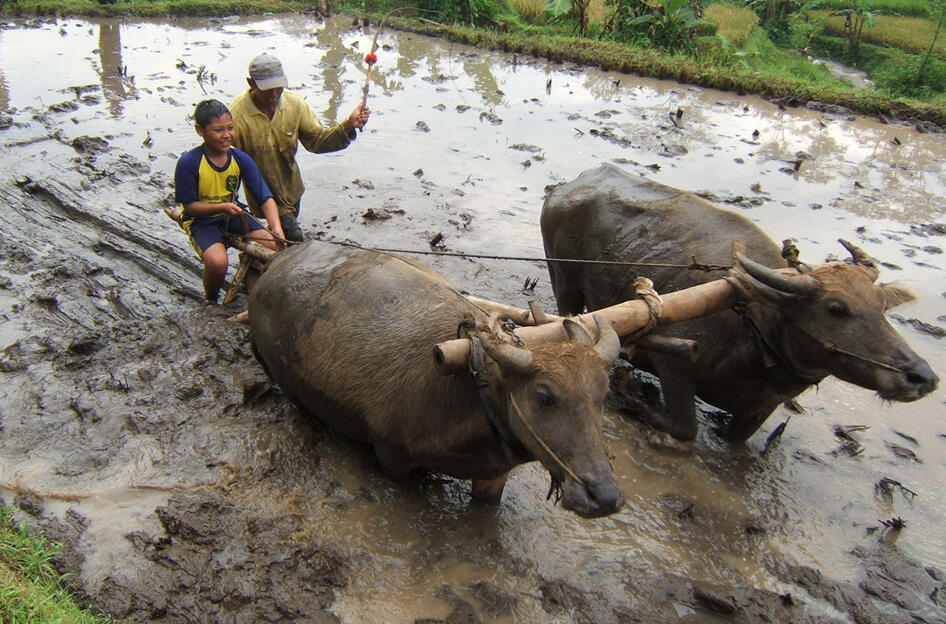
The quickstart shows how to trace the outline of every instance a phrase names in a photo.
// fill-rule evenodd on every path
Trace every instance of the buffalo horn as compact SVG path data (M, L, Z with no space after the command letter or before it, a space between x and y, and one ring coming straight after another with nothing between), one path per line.
M478 332L477 335L480 343L490 358L494 360L501 368L524 374L528 374L531 370L531 353L528 349L515 347L516 346L506 342L495 343L490 339L488 334L484 332Z
M620 339L616 332L609 322L604 320L602 316L594 313L593 317L598 328L598 340L594 348L603 359L610 365L618 358L621 348Z
M592 346L595 344L593 338L581 323L571 318L566 318L563 322L564 328L569 340L577 341L587 345Z
M818 288L818 281L810 275L786 275L755 262L738 252L736 256L739 263L751 277L764 285L783 293L804 296L814 295Z
M839 243L850 253L856 265L862 266L870 271L873 274L872 281L878 279L879 271L875 262L870 256L860 248L844 239L838 239Z

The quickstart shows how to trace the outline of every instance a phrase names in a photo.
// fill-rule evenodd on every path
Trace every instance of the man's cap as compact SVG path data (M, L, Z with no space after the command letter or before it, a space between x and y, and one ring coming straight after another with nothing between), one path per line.
M288 87L288 81L283 70L281 62L271 54L263 53L253 59L249 65L249 76L256 84L257 88L264 91L279 87L285 88Z

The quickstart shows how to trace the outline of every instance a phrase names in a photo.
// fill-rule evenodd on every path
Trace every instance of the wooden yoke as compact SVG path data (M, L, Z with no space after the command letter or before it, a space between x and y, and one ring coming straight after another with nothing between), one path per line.
M655 328L716 313L732 307L738 300L739 292L728 279L724 278L660 296L662 310ZM611 306L594 312L610 323L620 337L632 334L647 326L650 321L650 310L644 301L636 299ZM452 374L466 370L470 349L469 339L455 339L439 343L434 348L435 365L442 374ZM545 324L517 328L514 333L527 345L556 341L566 341L568 338L560 317L549 317L556 320ZM590 313L575 317L592 335L596 335L597 329Z

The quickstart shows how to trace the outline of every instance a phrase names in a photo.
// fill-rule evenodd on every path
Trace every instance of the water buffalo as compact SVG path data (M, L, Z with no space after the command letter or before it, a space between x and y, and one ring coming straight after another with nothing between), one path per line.
M648 415L654 426L682 440L694 439L697 430L694 395L733 415L723 437L745 441L779 405L830 374L878 393L884 400L913 401L934 390L939 380L926 362L915 353L885 319L885 311L913 296L892 284L874 284L879 270L867 254L844 240L854 263L831 262L791 275L770 267L787 266L778 245L747 218L719 208L695 195L664 186L605 164L551 190L541 212L541 227L547 257L677 264L688 264L694 256L702 263L730 264L734 239L744 240L747 253L739 258L746 272L739 274L747 302L742 314L732 310L668 327L661 334L698 340L700 351L695 361L656 353L640 354L634 363L657 374L663 387L666 412ZM576 314L635 298L631 284L634 270L627 267L549 262L555 298L561 314ZM658 292L671 292L725 276L675 268L639 268L636 272L652 279Z
M566 324L570 340L525 349L499 339L486 325L487 316L450 286L437 272L418 262L388 254L344 248L315 240L277 254L248 297L251 338L258 360L286 394L304 409L343 434L372 445L383 471L394 479L404 479L414 466L473 481L473 497L499 501L508 471L519 464L538 459L548 470L566 508L588 518L616 512L625 503L608 460L601 430L603 405L608 389L608 368L619 353L620 341L609 324L600 321L597 342L576 322ZM434 344L456 337L460 326L473 327L475 371L441 376L434 365Z

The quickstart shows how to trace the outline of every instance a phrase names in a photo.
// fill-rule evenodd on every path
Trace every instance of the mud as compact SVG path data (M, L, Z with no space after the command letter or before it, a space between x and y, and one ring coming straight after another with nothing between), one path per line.
M245 327L227 322L246 299L218 308L201 303L199 264L176 225L164 216L175 159L198 140L186 115L208 95L228 101L242 89L248 59L264 49L281 55L293 89L305 94L325 122L340 118L360 100L365 68L360 60L374 32L351 29L351 17L324 22L295 15L174 23L109 20L18 21L0 26L0 194L6 206L0 228L0 495L16 516L64 546L56 562L78 595L121 620L175 622L946 622L946 393L941 389L918 403L885 405L866 391L830 379L799 398L801 413L779 411L747 445L728 447L707 432L689 450L655 446L644 427L613 410L606 413L606 435L629 506L609 518L586 522L544 500L549 477L532 464L515 470L499 507L470 504L468 483L439 478L398 486L379 475L370 453L301 413L267 379L250 354ZM841 253L838 236L857 241L883 265L881 281L903 280L919 297L896 311L905 338L944 377L943 321L946 144L928 128L852 117L844 111L787 108L750 98L466 48L416 36L385 32L371 88L372 121L347 152L300 158L307 187L301 222L311 236L381 247L541 258L537 219L545 189L607 160L746 212L778 239L797 237L803 258L819 261ZM462 289L520 306L531 297L554 309L543 263L423 255Z

